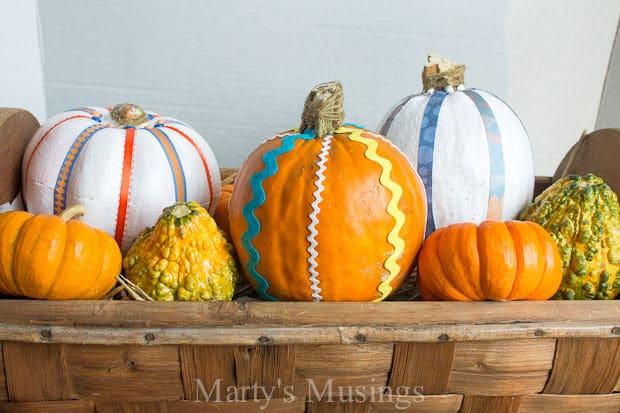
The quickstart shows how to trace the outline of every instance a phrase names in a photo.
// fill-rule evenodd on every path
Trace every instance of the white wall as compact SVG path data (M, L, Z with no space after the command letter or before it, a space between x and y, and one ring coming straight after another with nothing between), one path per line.
M420 71L427 52L434 51L467 65L466 85L486 89L505 99L521 117L531 135L537 175L551 175L559 161L583 131L595 127L605 77L620 14L619 0L480 0L393 0L386 2L363 0L317 0L310 2L280 0L211 2L147 0L121 1L40 0L40 9L48 114L80 105L110 105L128 100L158 112L177 117L193 125L211 144L222 166L239 166L255 145L283 129L297 126L306 93L316 83L336 79L343 81L347 120L374 128L391 105L401 97L421 90ZM618 88L607 91L608 97L620 94ZM24 4L17 0L0 0L12 4Z
M616 34L616 37L604 88L602 100L598 118L596 128L620 128L620 24L619 29Z
M24 108L29 110L42 122L47 118L40 44L39 39L38 16L38 0L0 0L0 107Z

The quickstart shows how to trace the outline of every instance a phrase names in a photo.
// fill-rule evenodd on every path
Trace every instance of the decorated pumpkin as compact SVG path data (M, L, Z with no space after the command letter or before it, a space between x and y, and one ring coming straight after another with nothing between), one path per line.
M75 206L66 210L59 216L43 214L36 215L23 211L13 211L0 214L0 293L39 299L100 299L116 284L116 277L121 271L121 251L113 238L103 231L93 228L78 220L70 219L85 212L83 206Z
M553 296L559 287L562 277L562 262L557 248L551 236L539 225L533 222L511 221L485 221L478 225L471 223L457 223L438 229L427 238L420 253L418 268L418 281L421 294L427 300L479 301L486 300L546 300Z
M238 276L230 245L219 230L210 214L196 202L188 202L173 205L164 209L154 227L145 229L137 238L123 260L124 275L155 300L164 301L182 300L195 301L231 300Z
M563 281L556 297L563 299L614 299L620 292L620 208L616 193L599 177L593 174L569 175L555 182L539 195L520 215L521 219L537 222L549 232L557 244L563 261Z
M453 223L468 222L480 223L485 220L504 220L515 219L522 208L532 200L534 185L533 157L528 136L522 123L512 110L499 98L483 90L464 88L464 65L455 64L435 55L431 55L423 74L424 92L404 98L389 111L379 127L380 132L397 145L411 161L424 182L426 192L428 216L426 226L427 236L436 229Z
M218 164L207 142L190 126L178 120L144 111L135 105L122 104L110 109L88 107L71 110L54 116L38 130L26 149L23 160L23 195L27 210L34 213L58 213L71 204L78 203L86 205L87 211L83 219L88 224L104 230L115 238L125 253L138 233L155 222L163 208L176 202L195 201L212 211L215 207L221 186Z
M380 135L351 124L343 124L341 83L331 82L316 86L307 97L300 129L281 133L258 146L247 158L238 173L229 205L229 219L231 236L245 275L261 296L269 300L336 301L380 301L401 285L410 273L423 239L425 215L425 197L421 180L404 155L392 144Z

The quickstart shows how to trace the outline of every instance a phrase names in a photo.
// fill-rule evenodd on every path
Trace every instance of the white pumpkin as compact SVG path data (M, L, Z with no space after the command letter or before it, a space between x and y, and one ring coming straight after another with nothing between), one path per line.
M473 222L477 224L487 219L507 220L516 218L521 209L532 200L535 179L533 165L533 157L529 139L523 124L510 107L496 96L479 89L466 89L463 85L464 67L431 55L423 76L425 87L424 92L404 98L391 109L381 123L378 130L400 148L414 165L424 182L427 198L427 236L436 229L458 222Z
M41 126L27 146L22 163L22 192L27 210L35 214L57 213L74 204L85 205L86 211L83 221L112 235L125 253L139 232L155 223L163 208L180 201L196 201L210 211L214 211L221 188L219 168L213 152L205 140L190 126L176 119L145 111L134 105L122 104L113 108L87 107L72 110L55 115Z

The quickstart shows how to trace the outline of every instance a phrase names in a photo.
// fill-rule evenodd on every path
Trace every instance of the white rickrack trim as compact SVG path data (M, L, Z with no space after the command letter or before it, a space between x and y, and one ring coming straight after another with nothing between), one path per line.
M324 190L323 183L325 179L324 173L326 169L327 156L331 146L332 136L328 135L323 139L322 148L319 155L318 169L316 173L317 179L315 182L316 189L313 194L315 199L311 204L312 210L309 216L311 222L308 227L309 234L306 239L310 244L308 248L309 256L308 260L309 266L308 270L311 275L310 276L312 295L314 301L319 301L323 300L319 283L316 258L318 255L316 248L318 244L316 240L318 233L316 227L319 221L317 217L320 211L319 205L323 199L321 194Z

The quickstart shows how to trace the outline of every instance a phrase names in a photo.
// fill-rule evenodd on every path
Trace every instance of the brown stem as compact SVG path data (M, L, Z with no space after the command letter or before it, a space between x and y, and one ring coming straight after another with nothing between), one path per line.
M111 112L111 116L114 121L118 123L119 126L138 126L148 121L148 115L143 109L138 106L134 104L128 103L124 103L122 104L118 104L114 106Z
M306 99L301 119L300 134L309 129L314 130L316 137L321 138L327 135L333 134L337 129L341 127L344 121L343 100L342 83L333 81L317 85L311 90Z
M427 62L422 73L423 88L426 90L432 89L439 90L444 90L449 87L456 88L461 85L464 85L464 76L465 66L462 64L454 63L443 57L433 54L429 54L427 58Z

